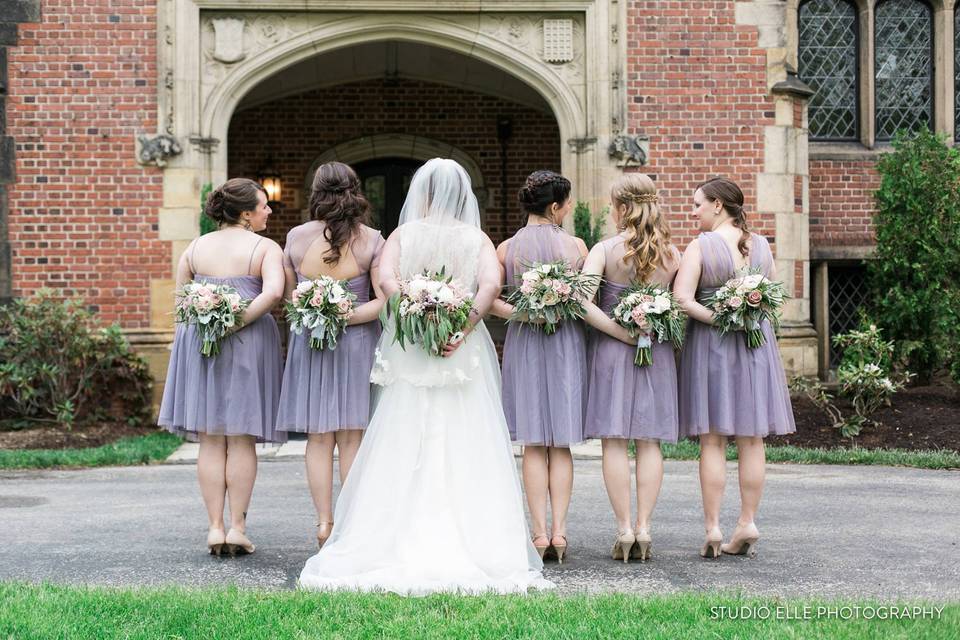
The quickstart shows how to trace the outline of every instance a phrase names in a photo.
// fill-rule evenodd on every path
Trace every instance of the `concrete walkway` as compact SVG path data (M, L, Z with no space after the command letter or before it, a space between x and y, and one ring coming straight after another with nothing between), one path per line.
M696 462L668 461L663 489L655 515L653 561L626 565L608 559L614 527L597 460L578 459L569 528L569 563L548 565L547 574L565 593L611 591L651 593L709 589L742 590L747 594L870 597L886 602L907 597L960 601L960 511L960 473L884 467L768 465L768 483L758 523L763 536L755 559L724 556L718 561L703 561L696 554L702 539L701 512ZM255 555L243 558L213 558L205 554L205 518L192 464L65 471L0 473L0 520L4 543L0 547L0 579L117 585L235 585L273 589L292 589L303 563L312 552L313 516L301 458L275 455L262 463L250 513L249 533L259 547ZM724 530L731 533L737 514L735 463L731 463L723 520Z

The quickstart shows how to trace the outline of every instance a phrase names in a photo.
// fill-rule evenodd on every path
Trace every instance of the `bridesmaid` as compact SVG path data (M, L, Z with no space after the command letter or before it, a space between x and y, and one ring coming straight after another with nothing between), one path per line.
M206 203L206 214L219 223L219 229L194 240L179 259L176 281L179 287L192 280L233 286L243 298L252 300L242 317L241 328L223 340L220 354L210 358L200 356L198 336L193 325L177 325L158 422L172 432L191 437L199 437L198 478L209 521L207 544L211 553L253 553L255 546L246 535L246 518L257 472L256 442L284 440L274 429L281 377L280 340L276 322L269 312L282 298L284 282L281 248L274 242L257 234L265 229L271 212L264 189L252 180L235 177L210 193ZM230 530L224 534L225 497L230 503Z
M701 232L684 253L673 292L690 319L681 359L679 377L679 423L681 436L700 437L700 475L706 534L701 556L716 559L720 553L747 554L760 536L754 521L765 480L765 453L763 437L795 432L795 424L776 338L768 321L762 325L766 343L757 349L748 348L741 333L722 335L711 328L714 313L702 303L739 269L746 266L759 267L767 278L776 279L776 270L767 239L748 231L743 205L744 197L738 185L727 178L714 178L697 187L693 201ZM737 525L729 542L722 545L719 515L725 481L725 452L728 437L735 437L738 453L738 468L741 508Z
M309 348L309 333L290 334L277 423L277 430L307 433L306 464L307 478L317 515L316 539L321 547L331 533L333 522L332 494L334 448L339 449L339 472L341 485L345 480L357 451L370 414L370 372L380 331L377 317L384 303L380 291L371 299L371 282L379 288L378 257L384 241L379 231L364 225L370 206L361 192L359 179L350 167L340 162L331 162L321 165L315 174L309 204L312 220L289 230L284 251L284 267L286 275L285 298L289 300L298 282L324 276L348 281L350 291L357 295L354 313L334 350L317 351Z
M601 438L603 477L619 530L612 551L612 559L649 558L651 542L650 520L662 483L664 466L659 442L676 442L678 437L676 361L671 343L653 343L653 364L641 368L634 364L636 339L609 317L622 293L634 282L658 284L669 290L680 263L680 252L670 241L670 233L661 211L655 183L646 174L624 174L611 188L612 216L619 233L593 247L583 268L584 273L602 275L603 281L599 288L599 309L590 303L586 321L601 332L591 334L588 350L589 379L586 426L586 437ZM637 518L634 525L631 520L629 443L632 439L636 447Z
M572 491L573 463L569 447L582 441L586 382L585 331L581 322L567 322L550 336L531 326L514 323L508 328L503 353L503 406L512 439L523 444L523 481L532 521L533 543L541 557L551 548L561 563L567 547L566 518ZM587 253L584 241L570 235L559 226L572 209L571 184L565 177L551 171L541 170L531 174L519 193L519 200L528 217L526 225L498 247L498 257L504 269L506 285L513 288L529 263L563 260L579 270ZM499 299L491 310L496 316L509 319L513 306ZM547 499L552 509L552 535L547 535Z

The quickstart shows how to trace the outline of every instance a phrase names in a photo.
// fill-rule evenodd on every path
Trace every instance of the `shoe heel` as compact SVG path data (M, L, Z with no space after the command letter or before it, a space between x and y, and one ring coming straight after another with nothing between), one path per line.
M650 557L651 541L639 541L638 539L637 543L638 551L636 557L642 561L640 562L646 562Z
M624 564L628 564L631 555L634 542L627 542L619 542Z
M557 555L558 564L563 564L563 560L566 550L566 545L553 545Z
M210 555L219 557L223 550L224 544L214 544L209 546L209 551Z

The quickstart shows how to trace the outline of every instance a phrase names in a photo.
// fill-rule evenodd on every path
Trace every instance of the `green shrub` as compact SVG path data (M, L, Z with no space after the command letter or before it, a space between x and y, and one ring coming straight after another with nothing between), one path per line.
M926 384L937 370L949 367L960 381L960 261L960 150L947 146L944 138L924 130L912 135L898 136L893 143L894 151L881 157L878 164L882 184L876 193L877 208L874 218L876 230L876 259L868 262L869 313L887 337L895 342L895 359L905 361L909 369L917 374L920 382Z
M578 201L574 211L574 227L575 235L583 240L589 249L602 239L603 226L608 210L606 207L594 216L592 216L588 205L582 201Z
M90 313L80 307L78 301L61 301L54 297L52 290L40 290L33 298L16 300L0 309L0 427L20 428L34 422L50 422L69 428L79 422L91 420L124 420L131 424L139 424L150 418L152 380L145 361L132 351L118 327L96 328Z
M208 216L206 215L205 208L207 198L212 189L212 183L205 183L202 188L200 202L200 236L218 229L218 223Z

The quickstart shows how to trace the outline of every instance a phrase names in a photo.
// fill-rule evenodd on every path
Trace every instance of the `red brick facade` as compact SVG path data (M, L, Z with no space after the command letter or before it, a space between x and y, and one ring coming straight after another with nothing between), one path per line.
M867 160L838 161L834 160L810 160L810 240L812 246L868 246L874 243L872 219L874 208L874 193L879 186L880 178L873 161Z
M400 133L417 135L451 145L467 153L480 167L489 195L486 211L482 212L485 228L495 243L511 235L527 219L516 204L516 194L528 174L537 168L560 170L560 137L556 122L552 115L494 97L448 86L405 80L386 82L379 80L338 86L333 89L316 90L238 112L231 121L229 140L229 175L255 177L258 170L272 154L274 168L280 172L284 183L283 205L272 219L268 235L282 243L288 229L301 221L301 210L294 205L296 190L302 190L306 174L316 158L332 146L364 136ZM508 217L503 219L501 205L501 154L497 136L497 118L508 115L514 121L507 151L507 189ZM301 197L301 207L306 208L305 200Z
M154 0L89 0L83 3L51 0L42 2L42 23L20 25L18 43L8 50L9 80L6 132L15 139L16 179L9 193L9 239L11 244L14 295L26 295L43 286L56 288L66 296L82 296L104 321L119 321L126 329L149 326L150 279L169 277L171 269L170 244L157 239L157 211L161 205L162 175L159 169L141 167L135 160L135 135L155 131L157 115L156 20Z

